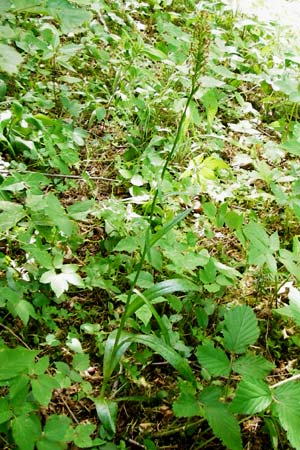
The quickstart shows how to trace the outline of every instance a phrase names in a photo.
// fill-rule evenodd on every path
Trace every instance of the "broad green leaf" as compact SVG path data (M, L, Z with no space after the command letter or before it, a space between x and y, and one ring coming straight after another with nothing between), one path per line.
M6 398L0 398L0 424L7 422L12 416L13 418L13 413L9 406L8 402Z
M293 447L299 450L300 448L300 432L299 434L300 426L300 381L292 381L279 386L274 389L275 399L273 406L274 410L278 416L281 426L286 430L288 439Z
M79 221L84 220L86 220L87 216L93 213L97 210L97 205L95 201L93 200L87 200L83 201L77 202L71 205L67 208L68 214L70 217L74 219Z
M132 341L142 344L149 347L156 352L179 372L180 375L187 380L193 382L195 381L195 377L189 365L187 360L185 359L171 347L169 347L161 340L155 336L149 335L140 335L132 335Z
M78 425L74 431L73 438L74 444L81 448L93 447L93 442L90 436L94 431L96 427L96 425L95 424L87 423L82 423Z
M12 349L5 347L0 349L0 380L3 381L8 380L17 376L21 373L29 371L34 365L34 360L39 352L31 350L21 347L17 347Z
M46 201L46 212L53 222L58 228L60 232L62 232L66 236L71 236L73 231L73 225L71 221L66 214L64 209L57 198L52 192L45 197L44 202Z
M34 450L36 441L37 441L41 434L41 424L39 420L38 416L34 415L29 416L25 415L24 416L20 415L21 416L16 416L12 422L12 432L14 440L20 450Z
M66 34L70 32L76 33L80 31L80 27L86 22L90 22L92 19L92 13L82 8L76 8L70 3L66 0L48 0L47 7L50 13L53 17L58 18L61 23L61 28L62 32Z
M140 271L139 274L138 278L135 284L139 287L142 288L146 288L144 289L150 288L154 286L154 279L152 274L148 272L144 271ZM132 284L135 279L136 275L136 272L134 272L127 276L127 277L131 282Z
M266 377L274 367L274 364L265 359L263 356L249 353L236 359L233 364L233 370L238 373L244 377L253 379L262 378Z
M243 414L253 414L258 413L263 411L271 404L272 400L272 395L271 391L269 387L264 381L257 379L245 379L240 382L237 389L235 397L230 407L233 412Z
M213 431L214 435L218 437L227 448L231 450L242 450L243 448L240 429L237 419L233 416L229 410L228 405L224 404L219 401L221 394L221 389L213 387L208 387L201 393L200 398L201 403L204 405L204 415Z
M113 437L116 431L116 422L118 407L117 403L107 399L100 398L95 400L95 403L97 414L106 431Z
M66 444L60 442L52 441L48 439L45 437L42 438L42 439L37 442L37 449L40 450L58 450L64 449L66 448Z
M180 380L179 384L180 388L180 395L177 400L173 404L173 410L176 417L190 417L197 416L201 415L201 407L199 402L196 397L196 390L194 386L189 383L185 381Z
M208 370L211 376L221 376L228 377L231 369L230 362L225 352L219 348L215 348L212 342L209 342L205 344L197 347L197 350L196 354L198 361L201 365L203 367Z
M30 317L37 318L33 305L27 301L22 299L23 298L13 299L12 298L8 301L7 306L8 309L14 317L19 316L22 321L25 325L27 325Z
M206 110L208 129L210 130L218 110L218 94L216 88L211 88L213 89L208 89L205 94L201 97L201 101L203 104Z
M114 249L114 251L118 251L121 252L125 251L129 253L133 253L135 251L139 248L139 243L135 237L127 237L125 238L120 240Z
M289 318L292 318L295 322L297 326L300 326L300 291L296 288L292 286L289 289L288 297L289 299L289 305L279 308L273 311L276 313Z
M40 358L39 358L37 362L35 363L34 368L34 372L36 375L40 375L42 374L48 369L49 365L49 356L44 356Z
M65 438L69 427L71 424L71 419L68 417L64 415L58 415L54 414L49 417L48 418L45 426L43 431L46 438L50 441L57 442L64 441Z
M84 371L88 369L90 365L90 359L88 354L82 353L77 353L73 356L72 365L72 366L75 370L80 371Z
M14 74L18 72L18 66L22 63L23 59L23 58L20 54L14 47L1 43L0 44L0 71L2 71L6 72L10 75Z
M251 241L257 248L264 250L268 249L269 243L269 237L264 228L261 224L254 222L250 222L250 223L244 226L243 231L247 239Z
M4 232L7 231L14 226L25 216L25 212L23 206L19 204L7 201L0 201L0 232ZM1 52L1 47L0 49L0 54Z
M224 347L229 351L235 353L241 353L245 352L249 345L254 344L258 338L259 334L259 330L255 314L249 306L244 305L238 306L226 312L224 316L223 328L224 342Z
M296 139L290 139L281 144L281 146L282 148L287 151L291 154L297 156L299 156L300 154L300 142Z
M60 387L58 383L54 378L47 374L43 374L34 379L31 381L32 393L36 401L42 405L42 406L47 407L51 399L52 395L52 391Z

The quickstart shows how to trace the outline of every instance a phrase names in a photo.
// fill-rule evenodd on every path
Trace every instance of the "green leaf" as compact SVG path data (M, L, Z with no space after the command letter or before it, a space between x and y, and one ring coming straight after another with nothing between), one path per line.
M187 380L193 382L195 381L195 377L189 365L187 360L185 359L171 347L169 347L161 340L155 336L147 335L132 335L132 341L142 344L149 347L160 355L164 359L170 363L179 373L183 377Z
M34 365L34 360L38 353L38 351L29 350L25 348L21 347L17 347L12 349L5 347L0 349L0 381L8 380L17 376L23 372L28 372Z
M93 446L93 442L90 436L94 431L96 427L96 425L89 423L81 423L75 428L73 438L74 444L80 448L86 448L91 447Z
M132 336L128 333L122 332L121 334L116 349L115 344L118 330L113 330L109 335L105 343L104 357L103 362L103 375L105 380L109 379L113 371L119 362L121 358L125 352L131 344L130 337Z
M66 34L70 32L76 33L80 31L80 27L86 22L90 22L92 19L92 13L82 8L76 8L70 3L66 0L48 0L47 8L52 16L59 19L61 23L61 28L62 32Z
M4 423L11 419L12 416L13 418L13 414L9 407L9 406L8 402L6 398L0 398L0 424Z
M253 414L258 413L263 411L271 404L272 400L272 396L271 391L269 387L264 381L257 379L245 379L240 382L237 389L235 397L230 407L230 409L234 412L242 414Z
M114 249L114 251L118 251L121 252L125 251L129 253L132 253L136 251L139 247L139 243L135 237L127 237L125 238L120 240Z
M106 431L113 437L116 431L116 422L118 407L117 403L110 400L100 398L95 400L95 403L97 414Z
M42 406L47 407L51 399L53 389L56 389L60 387L56 380L48 374L42 374L37 378L32 380L31 383L32 389L32 393L36 401L42 405Z
M63 442L66 436L68 429L71 424L71 419L68 417L64 415L58 415L54 414L49 417L48 418L45 426L43 431L47 440L55 442Z
M274 410L278 416L281 426L286 430L288 439L293 447L299 450L300 448L300 432L299 434L300 426L300 381L292 381L284 384L274 389L275 399L273 406Z
M25 216L25 212L23 206L12 202L6 201L0 201L0 232L5 232L7 231L14 226ZM1 50L0 48L0 52L1 54Z
M46 202L47 214L58 228L60 232L62 232L66 236L71 236L73 231L73 225L59 201L54 194L50 193L45 198Z
M1 43L0 46L0 71L2 71L6 72L11 75L17 73L18 71L18 66L22 63L23 59L23 58L20 54L14 47Z
M244 377L255 379L258 378L263 378L268 375L273 368L274 368L274 364L270 362L260 355L255 355L250 353L243 356L234 361L233 366L233 370L238 373Z
M84 353L76 353L73 357L72 366L75 370L80 371L84 371L88 369L90 365L90 362L89 355Z
M225 313L223 325L224 347L229 351L235 353L241 353L245 352L249 345L254 344L258 338L259 334L259 330L255 314L249 306L243 305L234 308Z
M230 362L224 351L218 348L215 348L212 342L209 342L201 346L198 346L196 354L198 361L205 369L207 369L211 376L217 376L217 377L221 376L228 377L231 370Z
M219 399L221 395L221 389L214 387L209 387L204 389L200 396L200 400L204 406L204 415L214 433L223 443L229 450L242 450L243 446L242 443L241 434L238 422L229 410L228 406L220 402Z
M188 280L184 279L170 279L156 284L152 287L143 292L143 296L144 296L151 302L160 297L162 297L167 294L170 294L176 292L181 292L198 291L199 287L195 284ZM127 317L132 316L142 305L143 307L144 302L141 298L135 298L130 304L127 313Z
M14 440L20 450L34 450L35 444L41 434L41 425L38 416L32 415L29 416L25 415L24 416L20 415L21 416L16 416L12 422L12 432Z
M151 247L164 236L187 216L192 210L192 208L189 208L181 213L177 216L168 222L155 234L151 237L150 243L150 247Z
M192 417L201 415L201 407L199 402L196 397L196 390L194 386L189 383L185 381L179 381L180 388L180 395L178 399L173 403L173 410L176 417Z

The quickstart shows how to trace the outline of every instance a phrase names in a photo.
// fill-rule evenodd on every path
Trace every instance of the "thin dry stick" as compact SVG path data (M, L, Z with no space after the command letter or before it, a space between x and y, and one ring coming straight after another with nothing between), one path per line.
M3 328L15 337L18 341L22 343L24 347L25 347L29 350L31 350L31 348L18 336L15 332L5 325L1 323L0 322L0 326Z

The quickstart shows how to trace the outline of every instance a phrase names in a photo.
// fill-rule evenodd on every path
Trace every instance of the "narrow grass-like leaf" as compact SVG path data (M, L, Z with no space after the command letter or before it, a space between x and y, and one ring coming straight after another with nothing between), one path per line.
M160 239L164 236L173 228L185 218L192 210L192 208L188 208L188 209L184 211L170 221L165 224L156 234L151 237L150 243L150 247L151 247Z
M123 332L118 340L117 347L115 346L116 338L118 333L116 329L110 333L105 343L104 357L103 362L103 375L105 379L109 379L113 371L123 355L130 345L132 341L130 340L132 336L128 333Z
M255 343L259 335L259 330L256 317L250 306L242 305L234 308L225 313L223 325L224 327L223 331L224 339L224 347L229 351L235 353L241 353L245 352L248 346Z
M117 403L107 399L101 398L96 399L95 403L97 414L106 431L107 431L112 438L116 431L116 422L118 407Z
M154 307L151 303L147 298L146 296L141 293L136 289L134 291L144 302L148 308L151 312L151 313L155 318L160 328L165 340L168 346L170 343L169 334L167 329L159 315Z
M186 359L185 359L171 347L167 346L166 343L161 340L155 336L151 335L144 335L141 334L137 335L132 335L132 342L136 342L144 345L149 347L159 354L163 358L178 371L181 376L191 382L195 382L195 377Z
M170 279L156 284L152 287L148 289L143 292L143 296L150 302L154 301L157 297L162 297L167 294L170 294L176 292L181 292L198 291L199 289L197 285L190 281L185 279ZM141 298L135 298L128 307L126 316L127 318L131 316L144 304L144 300Z

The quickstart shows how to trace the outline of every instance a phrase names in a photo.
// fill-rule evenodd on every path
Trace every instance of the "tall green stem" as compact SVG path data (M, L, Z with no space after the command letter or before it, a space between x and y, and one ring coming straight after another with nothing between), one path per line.
M206 16L204 16L204 21L196 28L197 46L196 50L193 52L195 60L193 74L191 78L191 88L183 111L181 115L174 141L171 149L165 161L160 178L163 181L166 171L178 145L181 135L188 109L193 98L199 87L198 77L204 67L208 45L209 38L206 36L209 34L209 30L207 29ZM118 328L111 356L111 361L114 361L120 344L120 339L126 323L130 303L140 275L149 248L151 231L153 219L159 193L159 187L156 187L151 205L149 217L149 225L146 231L144 244L140 259L137 265L135 276L130 289L127 295L124 312L121 318L120 324ZM104 397L111 373L103 381L100 393L100 397Z

